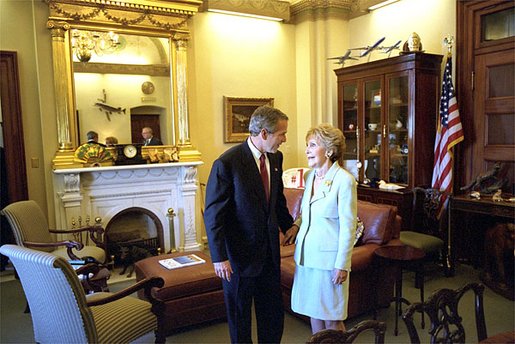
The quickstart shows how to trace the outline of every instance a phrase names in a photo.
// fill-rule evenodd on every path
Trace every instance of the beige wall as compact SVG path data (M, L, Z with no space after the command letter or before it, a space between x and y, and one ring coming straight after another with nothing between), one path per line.
M20 85L20 92L24 140L26 160L29 198L36 200L44 210L48 206L51 213L53 208L51 161L57 146L55 113L53 105L53 94L51 54L50 49L50 36L46 26L46 19L48 15L48 6L40 1L27 1L1 0L0 5L0 50L17 51ZM32 167L31 162L33 158L39 161L39 167ZM10 135L14 135L18 133L6 133L4 140L8 140Z
M328 18L324 20L309 20L300 22L296 26L296 48L297 68L296 72L297 78L297 101L298 117L302 119L298 122L297 156L298 166L307 166L304 150L305 146L305 134L309 128L323 122L337 125L337 104L336 81L333 69L340 67L326 58L342 55L348 45L348 22L343 19ZM285 166L287 168L296 166Z
M288 141L281 149L285 155L285 168L305 165L304 146L304 134L310 126L323 122L337 123L336 116L337 105L336 80L333 70L338 67L326 58L344 54L347 48L370 44L385 35L385 44L392 44L401 38L404 42L413 30L421 36L424 50L431 53L445 54L442 39L447 34L455 34L456 1L442 0L402 0L394 4L349 21L332 17L304 21L295 25L210 13L199 13L189 21L192 38L188 50L190 129L191 142L202 154L204 165L200 168L199 179L205 184L213 160L233 144L223 144L223 96L242 97L274 97L276 105L290 117ZM30 197L48 209L49 219L52 225L54 210L53 177L51 163L57 147L57 135L53 86L50 33L46 26L49 6L39 0L0 0L0 50L18 51L24 133ZM376 51L371 54L371 59L386 58L385 54ZM39 158L40 168L31 168L31 158Z
M188 67L190 74L189 88L190 110L190 129L192 142L202 154L202 158L205 163L200 169L199 177L201 182L206 182L212 162L223 152L233 145L223 143L224 125L223 96L261 98L274 97L274 105L289 116L288 142L282 145L286 166L293 166L297 165L296 148L296 126L297 122L295 78L295 26L274 22L213 13L200 13L191 21L191 31L192 39L190 43Z
M356 18L349 21L349 29L351 33L349 42L351 47L361 46L371 44L381 37L386 37L384 45L393 44L402 39L401 47L413 31L419 34L425 52L436 54L445 54L447 51L443 44L443 38L448 34L455 36L456 28L456 2L447 0L402 0L377 10L367 15ZM385 58L385 54L378 52L374 52L370 54L371 60ZM391 56L396 56L399 51L394 51ZM364 62L360 61L352 61L347 65L352 65L352 62Z

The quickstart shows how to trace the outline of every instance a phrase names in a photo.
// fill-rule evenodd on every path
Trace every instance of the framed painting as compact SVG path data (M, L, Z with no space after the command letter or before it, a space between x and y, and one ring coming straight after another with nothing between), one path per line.
M224 96L224 143L231 143L242 142L249 136L249 124L251 116L257 108L264 105L273 106L274 98L246 98L228 97Z

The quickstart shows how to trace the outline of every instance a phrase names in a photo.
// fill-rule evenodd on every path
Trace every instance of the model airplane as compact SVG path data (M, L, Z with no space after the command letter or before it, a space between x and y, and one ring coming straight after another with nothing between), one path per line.
M103 93L103 99L98 98L96 99L100 102L96 102L94 105L99 107L99 111L105 112L106 116L109 121L111 121L110 116L113 113L126 113L126 108L122 109L121 107L116 107L106 104L106 93L104 88Z
M346 60L357 60L357 58L350 56L351 52L350 48L344 55L335 57L328 58L327 60L339 60L334 64L339 64L343 66Z
M363 57L367 55L372 51L378 49L379 45L385 40L385 37L382 37L372 45L370 46L355 48L349 49L352 50L363 50L360 55L360 57Z
M383 53L391 53L391 51L400 49L400 47L401 39L394 44L395 45L389 46L382 46L377 49L379 49L383 50Z
M110 122L110 115L113 113L125 113L126 111L126 109L122 109L121 107L116 107L108 105L104 103L98 102L97 101L94 105L99 107L99 111L101 111L105 112L108 119Z

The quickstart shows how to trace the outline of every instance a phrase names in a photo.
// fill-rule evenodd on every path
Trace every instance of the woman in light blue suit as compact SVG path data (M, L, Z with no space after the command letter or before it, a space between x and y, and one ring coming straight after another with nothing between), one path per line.
M294 256L296 263L296 268L292 293L292 311L311 317L312 332L315 333L323 329L346 330L343 321L347 316L348 293L352 251L356 228L357 210L357 193L355 177L340 167L337 161L341 156L345 145L345 138L340 130L327 124L322 124L309 130L306 136L306 154L309 167L313 169L306 175L306 185L301 207L301 217L296 222L300 229L296 237L296 247Z

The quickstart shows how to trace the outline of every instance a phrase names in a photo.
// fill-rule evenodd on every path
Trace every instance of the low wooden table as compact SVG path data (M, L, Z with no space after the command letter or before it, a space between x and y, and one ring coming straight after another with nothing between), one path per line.
M398 334L398 317L403 312L401 307L403 302L408 305L411 304L408 300L402 297L402 270L405 269L415 270L417 282L420 287L420 292L421 302L424 302L424 285L423 262L425 255L423 250L405 245L400 246L382 246L375 250L374 253L380 260L380 264L394 265L398 267L395 284L395 294L394 298L395 304L395 326L394 333L396 337ZM422 329L425 325L423 312L422 314Z

